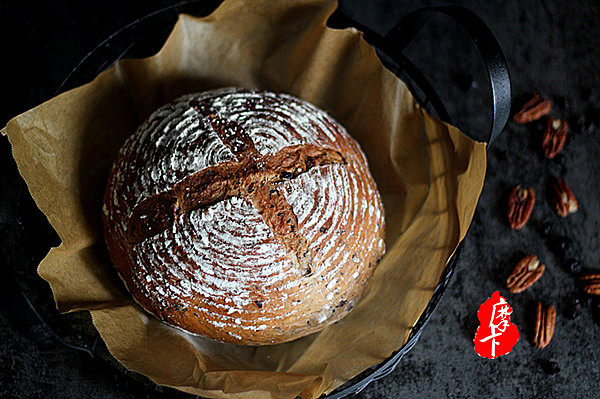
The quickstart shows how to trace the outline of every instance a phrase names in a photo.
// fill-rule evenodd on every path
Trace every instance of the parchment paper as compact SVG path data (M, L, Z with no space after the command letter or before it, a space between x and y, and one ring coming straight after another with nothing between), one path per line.
M39 266L39 273L51 285L59 311L91 310L93 321L112 354L128 368L144 374L160 384L210 398L314 398L337 387L366 368L379 363L405 342L412 327L426 306L445 265L469 226L483 183L486 163L485 145L471 140L456 129L427 115L415 103L406 86L382 66L374 52L355 29L333 30L324 26L337 4L331 0L272 1L226 0L210 17L198 18L182 15L160 53L144 60L122 60L88 84L65 93L11 120L3 131L9 137L17 165L35 201L61 237L61 246L52 249ZM290 343L268 347L242 347L187 335L150 318L131 301L111 266L103 240L100 221L102 196L110 166L120 145L154 109L182 94L225 86L239 86L291 93L328 111L360 142L385 203L387 253L378 266L363 299L345 320L318 333Z

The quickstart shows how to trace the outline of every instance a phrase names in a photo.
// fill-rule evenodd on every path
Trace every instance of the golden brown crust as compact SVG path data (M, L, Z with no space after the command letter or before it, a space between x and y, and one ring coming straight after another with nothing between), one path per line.
M124 145L116 159L110 175L104 200L105 237L113 263L136 301L145 309L163 321L187 331L227 342L255 345L285 342L319 330L343 317L357 301L384 250L382 205L362 152L341 126L321 111L291 96L227 89L183 97L156 111Z

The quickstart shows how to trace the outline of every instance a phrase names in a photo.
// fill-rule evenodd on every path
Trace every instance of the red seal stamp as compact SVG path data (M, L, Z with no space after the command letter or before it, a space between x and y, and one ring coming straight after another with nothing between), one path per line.
M480 356L492 359L509 353L517 342L519 337L517 326L510 322L510 317L512 309L505 299L497 291L492 294L491 298L485 301L480 307L478 313L478 317L480 324L476 332L474 342L475 346L474 349Z

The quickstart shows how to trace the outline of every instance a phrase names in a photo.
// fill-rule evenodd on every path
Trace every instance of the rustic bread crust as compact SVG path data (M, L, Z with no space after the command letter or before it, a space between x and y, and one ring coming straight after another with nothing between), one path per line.
M344 317L358 300L384 251L384 228L383 207L364 154L342 126L322 111L303 101L289 95L230 88L183 96L155 111L125 143L118 154L109 177L103 204L103 222L106 242L114 265L136 302L160 320L191 333L237 344L264 345L286 342L320 330Z

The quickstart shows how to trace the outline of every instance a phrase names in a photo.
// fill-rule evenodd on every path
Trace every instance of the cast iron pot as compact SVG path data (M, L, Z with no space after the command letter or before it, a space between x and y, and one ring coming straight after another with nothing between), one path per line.
M440 14L446 16L462 27L471 38L483 60L491 90L491 126L487 132L482 129L469 135L475 140L487 142L489 147L505 126L510 112L511 94L510 78L506 61L499 44L485 23L476 15L466 8L455 6L422 8L405 15L385 37L337 12L331 16L328 25L337 28L355 27L364 33L364 38L373 46L384 65L406 83L419 104L431 114L447 122L453 123L442 101L433 87L420 70L402 53L433 14ZM195 0L188 0L156 11L131 23L112 34L86 55L67 76L57 90L57 94L90 81L121 58L144 57L155 53L163 43L180 13L202 16L207 15L215 9L218 3ZM21 326L25 335L43 342L56 341L73 349L83 351L94 357L98 357L100 334L90 337L61 334L57 332L45 321L48 317L57 317L38 311L36 304L30 298L32 288L17 279L14 272L8 279L6 295L11 297L9 317L19 320L14 325ZM393 371L404 355L414 347L428 321L440 302L460 257L462 243L447 264L428 305L413 328L406 343L383 362L366 370L323 398L342 398L358 393L370 383L384 377ZM42 330L31 335L31 326L37 326Z

